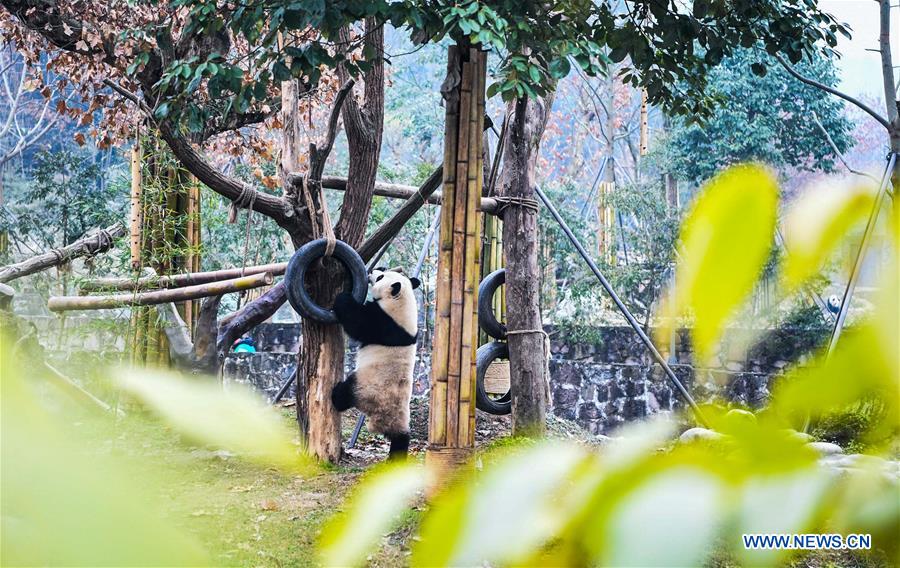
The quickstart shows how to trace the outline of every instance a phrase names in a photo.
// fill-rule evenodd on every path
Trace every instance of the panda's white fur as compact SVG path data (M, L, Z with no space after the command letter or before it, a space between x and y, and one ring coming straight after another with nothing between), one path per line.
M355 393L358 407L367 417L370 431L385 434L409 432L409 411L416 351L416 345L392 346L369 344L360 348L357 353L355 374L357 379ZM375 272L370 276L372 298L386 314L412 336L416 336L418 312L416 300L410 280L398 272L393 271ZM401 283L401 293L396 296L391 293L391 285Z
M414 289L420 283L395 270L375 270L370 276L372 301L361 305L345 294L340 295L335 304L335 312L348 335L361 343L356 359L356 367L347 380L335 387L332 396L336 409L343 410L355 406L367 416L369 430L387 436L391 441L391 454L405 454L408 444L410 414L409 410L415 361L418 312Z

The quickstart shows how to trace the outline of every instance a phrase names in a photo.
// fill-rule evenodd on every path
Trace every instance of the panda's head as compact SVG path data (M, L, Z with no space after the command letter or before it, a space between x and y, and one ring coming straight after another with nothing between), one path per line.
M411 334L415 335L417 328L417 304L413 290L421 285L418 278L409 278L399 269L393 269L375 268L370 275L371 292L373 300L377 302L381 309Z
M413 298L413 290L420 286L420 280L417 278L407 278L400 268L387 269L379 267L372 270L369 277L372 290L372 296L374 300L379 302L392 301L402 301L408 298Z

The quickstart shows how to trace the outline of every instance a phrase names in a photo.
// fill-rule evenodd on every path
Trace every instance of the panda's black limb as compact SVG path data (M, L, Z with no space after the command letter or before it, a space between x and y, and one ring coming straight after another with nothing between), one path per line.
M390 447L388 459L393 460L402 461L406 460L408 453L410 438L409 433L400 433L396 434L388 434L387 437L390 442Z
M334 407L340 412L347 410L355 406L356 402L355 397L354 390L356 379L355 373L351 373L346 380L338 383L332 390L331 396Z

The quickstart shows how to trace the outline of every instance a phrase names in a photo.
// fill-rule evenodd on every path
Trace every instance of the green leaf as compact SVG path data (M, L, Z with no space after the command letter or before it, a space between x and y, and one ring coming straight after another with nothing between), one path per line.
M169 110L169 102L164 102L155 109L154 113L154 117L158 119L164 119L168 116Z
M624 497L612 511L607 525L605 541L610 543L600 561L600 566L700 566L721 524L725 507L725 488L721 479L699 468L680 465L661 472L643 482Z
M543 444L508 456L493 465L477 482L451 489L435 500L433 511L422 524L420 541L413 551L413 564L421 566L445 565L454 566L474 566L486 562L493 565L519 565L559 533L568 518L559 508L559 500L564 496L563 489L587 456L581 447L557 444Z
M730 168L710 181L702 190L685 219L680 236L680 256L676 272L675 289L675 304L667 306L668 323L675 317L693 313L692 337L700 360L705 362L710 357L729 320L752 289L767 260L772 245L777 210L778 190L775 179L761 166L745 165Z
M322 566L349 566L362 564L368 553L377 543L382 534L389 531L403 511L407 509L416 494L424 488L425 473L420 466L413 464L399 466L390 466L369 475L365 481L358 486L355 493L348 501L348 511L332 519L324 528L318 547Z
M822 266L838 245L842 244L853 227L868 217L872 209L876 193L874 187L863 185L848 186L818 186L805 192L792 203L785 216L784 226L785 254L782 277L789 290L794 289L819 272Z
M570 71L570 63L566 57L560 57L552 61L549 68L551 75L556 79L561 79L567 76Z
M137 399L183 434L199 442L209 444L244 455L254 461L286 470L302 472L311 470L313 466L311 458L300 453L292 440L293 434L275 412L264 404L255 394L232 385L226 391L219 384L197 380L188 380L178 376L159 372L128 370L117 376L117 386Z

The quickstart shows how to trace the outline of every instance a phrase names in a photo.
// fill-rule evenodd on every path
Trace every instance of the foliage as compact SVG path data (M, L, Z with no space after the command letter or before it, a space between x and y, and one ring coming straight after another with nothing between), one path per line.
M721 101L702 125L678 121L666 140L674 167L680 176L694 184L700 184L728 165L750 161L759 161L779 170L789 167L801 170L833 171L836 157L825 136L817 125L818 120L832 138L839 150L844 152L852 145L850 121L844 116L842 103L832 95L794 80L785 69L759 49L738 49L709 72L709 90ZM834 87L838 79L834 63L831 59L819 57L798 63L798 72ZM758 64L769 71L762 76L756 74Z
M161 436L172 442L174 430L202 446L207 444L292 474L316 471L315 465L298 451L290 425L256 397L239 389L222 390L219 385L197 377L189 379L163 374L119 369L111 373L113 393L133 396L131 403L116 405L128 409L117 419L98 410L74 407L65 390L32 381L43 380L40 372L25 373L21 355L10 351L14 342L3 337L0 376L3 395L0 408L3 434L2 457L2 544L4 565L207 565L210 559L195 539L162 514L164 500L154 496L168 482L168 468L179 476L178 485L190 478L184 464L156 462L157 456L150 454L137 461L133 447L117 441L140 431L146 449L148 432L163 430L148 419L143 408L161 416L171 430ZM169 490L182 491L177 484Z
M893 265L881 289L880 312L843 341L829 358L823 354L810 366L792 369L775 390L770 407L756 416L705 409L711 428L721 434L720 440L667 444L674 424L658 420L634 426L599 451L548 443L530 446L493 462L479 475L442 489L425 515L412 554L413 565L700 565L714 553L729 555L744 565L772 565L786 561L793 551L743 547L741 534L826 532L872 534L873 546L893 558L898 551L895 535L900 528L900 502L896 478L878 458L861 459L854 468L836 472L817 464L817 454L790 428L809 416L815 421L850 405L877 398L886 416L895 416L900 406L897 362L897 266ZM685 240L677 276L682 291L675 308L689 307L708 316L700 336L709 349L722 334L725 318L743 299L750 279L758 274L771 245L776 189L770 177L758 167L745 166L726 171L703 192L686 221ZM373 519L366 533L384 532L392 524L384 521L405 508L407 501L369 498L380 477L369 478L350 507L323 537L331 550L357 539L349 529ZM900 426L893 420L866 423L876 440L896 440ZM743 236L742 248L750 253L725 257L713 242L729 243L738 235ZM699 266L717 289L697 284ZM900 232L895 223L892 227L895 263ZM364 552L357 552L345 562L361 563Z
M272 107L272 92L289 77L301 78L308 89L316 86L324 71L344 64L353 75L368 69L382 54L363 49L357 56L347 55L360 46L358 37L338 50L330 49L334 42L345 43L340 31L347 25L369 17L378 23L408 28L416 42L439 41L446 36L458 43L493 49L503 57L489 94L500 93L505 100L543 95L569 73L571 60L590 76L603 73L609 62L631 61L622 76L628 84L646 89L651 103L667 106L675 114L707 113L712 99L706 94L707 71L740 46L764 45L768 52L785 54L792 63L821 54L831 57L838 33L849 34L846 28L818 9L815 0L743 3L733 8L709 1L694 2L690 12L656 0L634 0L615 5L578 0L556 3L507 0L421 3L408 1L332 2L301 0L288 4L266 0L255 0L224 10L220 0L173 0L161 5L162 12L183 12L178 35L155 17L143 26L125 25L119 31L120 41L127 40L134 54L125 71L129 75L160 72L152 86L155 93L154 114L157 119L180 118L195 131L217 116L226 116ZM250 46L239 59L229 54L229 32L237 45ZM206 91L210 101L228 101L224 106L199 101L193 94ZM191 49L182 38L192 38L205 49Z
M77 240L89 230L98 227L105 228L123 217L126 199L120 186L107 180L109 175L82 153L63 150L56 152L43 152L38 155L33 172L33 181L27 185L15 205L5 207L2 230L8 231L13 239L43 249L65 246Z
M711 180L705 188L702 198L697 200L686 215L680 236L680 256L676 271L676 285L674 297L663 309L665 327L671 326L677 317L686 315L689 309L693 316L693 343L700 361L707 361L735 310L752 290L763 269L772 249L777 210L778 190L775 181L767 171L757 166L738 166L724 172ZM662 329L662 337L668 336L668 329Z

